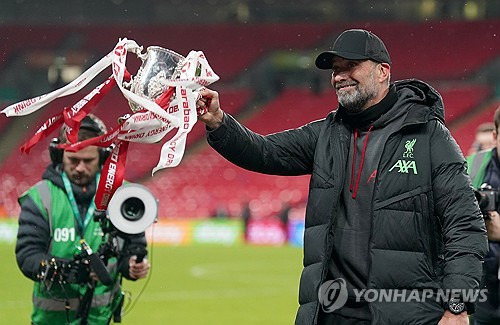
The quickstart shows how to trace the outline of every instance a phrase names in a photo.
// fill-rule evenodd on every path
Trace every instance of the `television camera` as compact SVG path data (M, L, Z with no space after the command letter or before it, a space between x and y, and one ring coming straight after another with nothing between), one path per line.
M38 277L48 291L56 284L61 285L72 284L87 285L87 291L81 300L76 314L81 320L81 324L87 324L87 319L96 283L96 278L105 285L110 285L114 282L106 267L110 258L114 257L119 258L125 255L137 255L136 262L141 262L146 254L146 249L142 247L124 250L122 246L125 238L140 234L157 219L158 205L157 200L147 188L138 184L123 184L114 194L106 211L96 211L93 219L101 224L103 240L97 251L94 252L84 239L80 239L81 252L75 255L72 260L53 258L41 262ZM120 322L121 314L121 303L114 315L114 322ZM120 302L123 303L123 296Z
M499 193L500 193L497 189L493 189L490 185L484 184L477 190L475 190L475 196L478 202L478 204L483 215L483 217L488 218L488 212L493 211L499 211Z

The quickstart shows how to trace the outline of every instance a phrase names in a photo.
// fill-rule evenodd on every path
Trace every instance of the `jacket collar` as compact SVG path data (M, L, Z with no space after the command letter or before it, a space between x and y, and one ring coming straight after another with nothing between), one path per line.
M444 124L444 107L441 95L431 86L424 82L416 79L408 79L394 82L394 86L398 95L398 99L394 105L396 105L407 112L401 127L402 128L414 125L424 124L431 120L437 120ZM332 120L336 122L340 122L343 119L344 115L341 111L337 110L333 112Z

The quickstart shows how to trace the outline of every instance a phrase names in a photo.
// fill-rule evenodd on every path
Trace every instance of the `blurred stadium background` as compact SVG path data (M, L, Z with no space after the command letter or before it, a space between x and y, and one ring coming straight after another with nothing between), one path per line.
M313 62L319 52L329 48L337 35L349 27L370 29L384 40L393 60L392 79L417 78L429 83L441 92L445 103L446 121L462 150L466 155L474 140L476 126L492 120L493 112L500 104L500 2L496 0L353 0L349 1L219 0L188 1L178 0L127 0L47 1L18 0L0 2L0 107L48 92L69 82L109 52L122 36L145 46L158 45L186 55L191 49L203 50L212 68L222 78L211 87L220 92L222 107L254 131L265 134L291 128L325 116L337 103L329 82L330 73L317 71ZM301 241L308 177L272 177L245 171L227 162L206 145L203 125L197 124L189 135L186 154L179 167L162 171L151 177L151 169L156 166L161 144L131 145L128 156L126 178L147 185L160 200L159 222L148 235L155 240L155 265L151 282L134 310L123 319L124 324L138 322L184 324L203 322L207 324L288 324L293 321L301 263ZM21 155L18 149L48 117L80 99L109 74L104 72L77 95L60 99L36 113L20 118L0 117L0 249L7 260L0 268L9 278L0 280L0 292L13 292L0 298L0 323L11 324L24 323L28 320L31 283L22 277L15 264L13 249L18 213L17 197L39 178L50 160L47 149L48 139L33 149L29 156ZM120 116L130 111L128 105L115 88L94 111L112 127ZM140 63L130 55L126 65L133 74ZM243 216L252 216L245 241L243 237ZM281 221L285 216L290 220L285 230ZM142 283L133 283L132 287L139 291Z

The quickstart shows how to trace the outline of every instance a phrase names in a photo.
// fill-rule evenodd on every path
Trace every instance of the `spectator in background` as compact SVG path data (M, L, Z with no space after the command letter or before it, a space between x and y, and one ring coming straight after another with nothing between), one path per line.
M489 242L489 251L484 260L482 285L488 290L486 301L482 301L477 304L476 312L473 316L474 321L472 325L495 325L500 324L500 281L499 277L500 273L500 215L498 209L495 211L483 211ZM478 189L485 184L496 190L500 190L500 138L499 134L500 124L500 106L494 114L494 129L492 138L495 139L495 146L491 149L481 151L468 157L468 163L469 171L474 187Z
M289 220L289 214L291 207L289 203L288 202L284 202L282 208L282 209L279 214L279 218L282 224L286 238L287 242L289 238L288 228Z
M248 238L248 227L249 223L251 220L251 211L249 202L245 202L242 207L241 213L241 217L243 221L244 229L244 236L246 242Z
M228 217L229 216L227 211L225 207L222 205L218 205L213 211L211 217L215 219L223 219Z
M343 32L334 42L333 50L321 53L316 60L316 67L332 72L331 83L337 94L340 106L325 118L297 128L265 136L257 134L246 128L221 109L218 92L207 89L201 91L202 97L196 105L209 111L198 118L207 125L209 144L227 159L241 167L262 173L288 176L310 174L311 178L305 221L303 270L299 290L299 306L295 325L329 324L466 324L474 306L472 302L461 296L449 297L444 302L436 297L441 290L463 289L472 290L479 288L482 260L487 251L487 241L484 223L467 174L465 159L444 123L444 110L441 95L426 83L413 79L390 83L391 59L382 40L369 31L356 29ZM423 290L432 290L435 299L383 301L357 299L354 290L382 288L423 295ZM333 293L319 289L329 288L341 278L348 297L346 304L331 310Z
M490 122L486 122L479 125L476 130L475 136L475 140L468 152L468 156L474 154L477 152L495 147L496 141L494 136L495 128L495 124Z

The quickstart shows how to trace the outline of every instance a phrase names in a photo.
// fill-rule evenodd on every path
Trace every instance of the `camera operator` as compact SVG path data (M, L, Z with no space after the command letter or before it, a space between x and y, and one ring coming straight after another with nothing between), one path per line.
M21 209L16 247L16 257L18 265L24 275L34 281L32 324L108 324L114 314L119 315L123 297L120 286L122 275L131 281L146 277L149 270L149 261L145 258L136 264L137 252L146 253L146 241L144 233L134 236L122 235L117 238L119 253L107 259L105 272L109 273L109 285L103 284L91 270L92 263L87 267L85 282L60 281L49 286L39 279L42 261L70 262L83 251L82 238L95 253L106 240L100 223L94 218L95 206L94 199L103 163L110 151L93 145L76 152L68 152L57 148L57 143L66 143L66 129L63 125L58 139L53 140L49 149L52 162L46 169L41 180L19 198ZM106 127L100 119L90 114L82 120L78 136L79 142L106 133ZM79 306L88 306L82 314ZM62 273L62 269L57 269L56 272Z
M481 325L488 324L500 324L500 267L499 263L500 259L500 216L498 206L498 191L500 187L500 138L498 133L500 125L500 106L496 111L494 115L495 130L493 136L497 142L494 148L482 151L468 157L469 172L474 186L481 194L481 187L486 183L490 189L490 203L488 208L482 208L486 226L489 243L489 252L485 258L483 269L483 275L482 286L488 290L487 300L483 302L478 302L473 324Z

